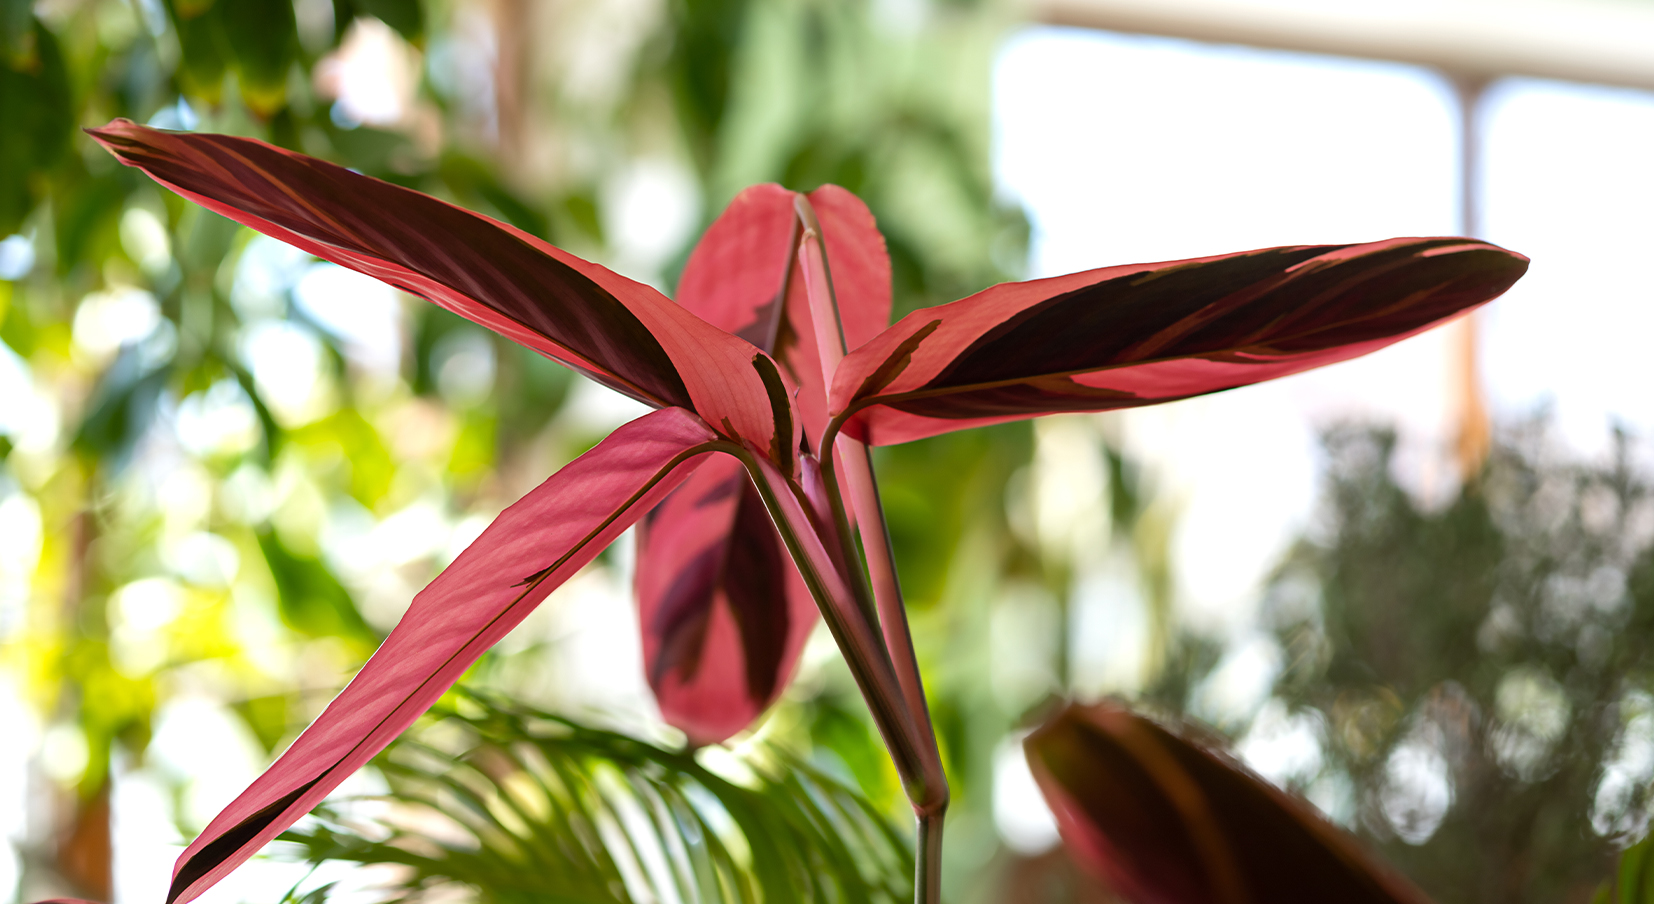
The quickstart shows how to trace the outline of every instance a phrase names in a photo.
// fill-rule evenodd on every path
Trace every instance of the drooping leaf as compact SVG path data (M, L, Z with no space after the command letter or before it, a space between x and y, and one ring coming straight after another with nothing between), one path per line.
M407 614L352 682L272 766L209 824L178 860L167 904L192 900L295 821L405 729L484 652L703 461L716 435L688 411L669 407L624 426L508 509L429 586L416 596Z
M1485 243L1459 238L1424 238L1351 245L1285 247L1167 263L1122 266L994 287L957 302L914 312L845 359L834 378L832 410L850 418L845 432L874 444L900 443L963 428L1063 411L1100 411L1159 403L1267 380L1361 355L1406 338L1502 294L1526 271L1527 258Z
M814 601L780 539L745 469L734 459L709 461L640 523L636 586L646 672L664 717L697 744L720 742L747 727L785 688L818 615Z
M759 743L727 757L741 775L709 769L693 752L672 750L461 690L452 707L439 703L437 721L397 741L376 762L390 784L395 810L366 824L323 806L318 824L282 837L301 846L310 862L397 863L409 869L383 892L396 902L450 890L494 904L542 901L620 902L679 899L688 902L896 902L911 898L912 859L904 841L864 797L795 757ZM622 870L627 861L664 865L665 869Z
M1365 852L1355 839L1325 820L1309 804L1275 788L1208 744L1177 733L1115 704L1067 707L1025 741L1028 760L1072 854L1130 899L1145 904L1263 904L1277 902L1340 902L1344 904L1427 904L1427 897Z
M769 451L787 470L799 427L770 360L751 345L712 326L648 287L574 256L520 230L419 193L251 139L156 130L120 119L90 133L123 163L142 169L164 186L212 210L283 241L427 299L571 367L652 407L687 407L724 433Z

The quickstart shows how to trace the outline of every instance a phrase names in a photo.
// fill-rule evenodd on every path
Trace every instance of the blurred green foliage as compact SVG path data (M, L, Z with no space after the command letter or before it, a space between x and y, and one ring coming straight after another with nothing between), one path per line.
M1591 904L1646 904L1654 899L1654 869L1651 869L1650 855L1654 848L1654 838L1646 838L1622 851L1614 876L1601 885L1591 899Z

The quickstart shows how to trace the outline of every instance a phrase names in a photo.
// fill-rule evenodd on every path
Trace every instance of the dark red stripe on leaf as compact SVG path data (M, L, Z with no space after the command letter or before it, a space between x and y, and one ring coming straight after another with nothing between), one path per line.
M1110 268L1043 280L997 286L959 302L913 313L844 360L834 378L833 411L853 413L846 431L880 444L906 441L970 426L1063 411L1097 411L1162 402L1253 383L1365 354L1464 312L1501 294L1526 271L1527 258L1467 238L1395 239L1362 245L1279 248L1186 261Z
M1247 324L1229 324L1230 330L1210 330L1225 300L1238 288L1275 280L1293 266L1314 257L1322 247L1271 249L1225 259L1220 267L1192 265L1101 282L1061 294L1017 312L971 344L927 383L927 387L958 387L1025 379L1031 375L1086 371L1141 358L1159 358L1232 347L1255 333L1251 321L1267 321L1278 313L1278 305L1256 305L1245 309ZM1190 318L1203 318L1207 328L1198 333L1212 341L1155 342L1160 333L1183 326Z
M791 474L794 470L793 463L797 440L792 421L792 406L789 393L774 361L764 354L753 356L752 365L759 374L773 413L774 429L768 454L769 458L785 473Z
M1028 759L1072 854L1130 899L1148 904L1318 904L1427 904L1428 899L1304 802L1277 789L1210 746L1175 733L1119 705L1071 706L1026 739Z
M723 575L723 588L740 631L749 699L761 709L778 695L794 663L788 659L794 613L788 604L789 584L797 570L781 543L761 499L749 478L743 481ZM803 589L800 577L796 589Z
M653 289L574 256L520 230L416 193L256 141L223 136L161 132L119 120L93 134L125 163L144 168L163 185L208 208L317 255L418 294L653 406L690 408L710 424L726 425L726 436L764 448L774 435L773 414L758 374L749 365L754 346L703 321Z
M273 823L301 797L322 780L319 777L299 786L220 835L178 866L168 893L167 904L173 904L192 884L235 854Z

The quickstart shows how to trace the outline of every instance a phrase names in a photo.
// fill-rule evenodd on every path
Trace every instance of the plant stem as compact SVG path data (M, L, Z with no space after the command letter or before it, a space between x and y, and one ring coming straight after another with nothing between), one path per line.
M906 718L904 726L914 745L915 775L903 775L905 789L918 819L915 897L917 904L939 904L942 829L950 794L923 688L868 447L856 439L839 436L840 421L835 419L826 427L817 450L822 463L821 478L831 516L850 580L858 594L863 619L881 628L883 663L889 667ZM819 223L806 197L797 194L795 204L798 227L795 232L796 259L809 303L821 362L826 373L833 373L848 351ZM862 542L864 572L854 567L856 546L838 476L842 466Z
M915 897L916 904L940 904L943 825L944 819L942 811L927 815L922 813L917 818Z
M851 504L857 513L857 523L886 647L906 702L934 743L929 712L893 554L891 543L868 447L859 441L839 435L836 446L841 451Z
M926 763L935 740L921 730L905 706L900 684L876 627L865 615L857 583L827 547L825 526L818 523L795 483L764 459L731 444L724 449L739 458L747 468L762 499L832 633L871 712L909 798L915 802L936 799L936 788L925 779L931 772Z

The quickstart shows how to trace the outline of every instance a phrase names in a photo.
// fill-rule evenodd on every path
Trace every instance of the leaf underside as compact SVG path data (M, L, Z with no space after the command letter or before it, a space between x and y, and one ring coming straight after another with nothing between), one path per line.
M636 585L646 671L664 718L700 744L722 741L751 725L785 687L817 616L816 607L744 471L735 462L713 462L682 486L641 524ZM715 326L748 339L776 359L782 383L768 380L766 388L794 399L807 449L818 439L826 423L827 376L823 371L814 327L793 258L801 231L793 193L775 184L744 189L709 228L688 260L678 291L678 303ZM891 299L889 259L871 214L858 198L835 186L825 186L807 195L820 222L847 339L852 345L867 341L888 323ZM771 460L786 461L777 449Z

